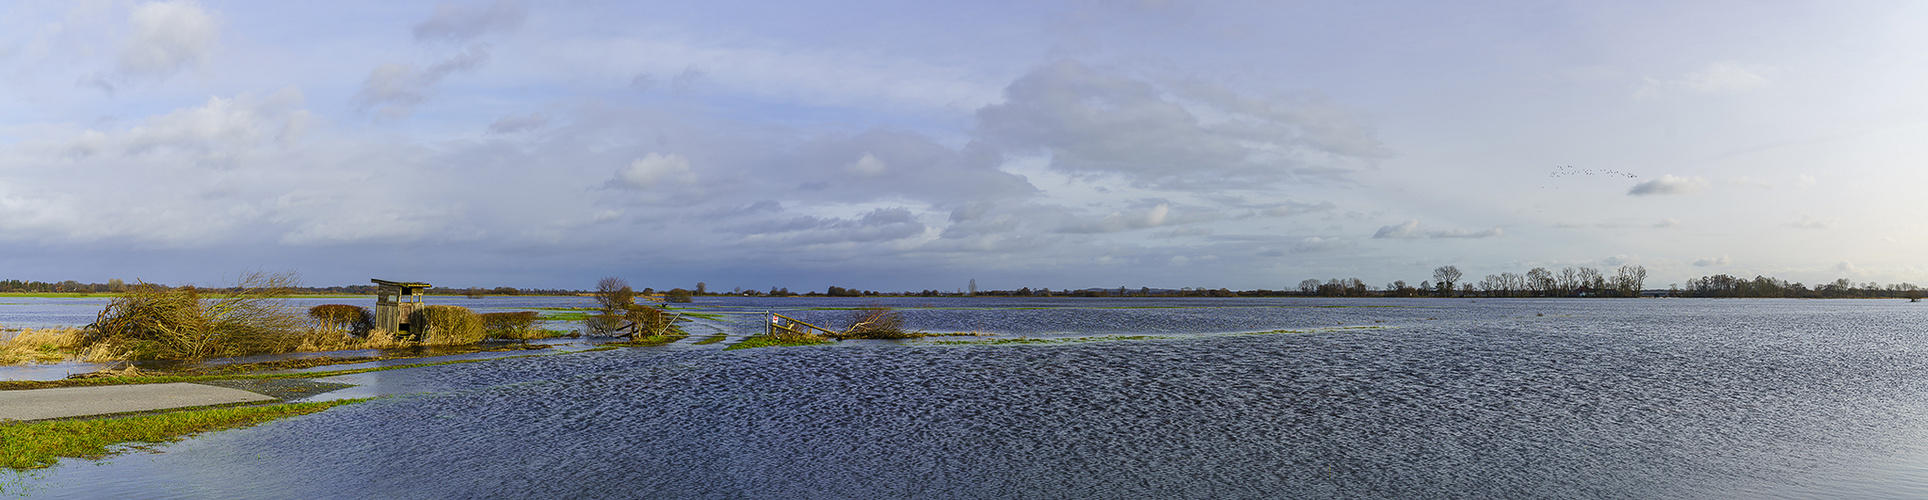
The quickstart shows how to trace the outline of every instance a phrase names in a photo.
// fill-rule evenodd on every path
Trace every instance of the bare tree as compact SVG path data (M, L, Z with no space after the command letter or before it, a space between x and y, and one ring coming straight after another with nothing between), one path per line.
M1526 287L1542 295L1551 295L1557 287L1557 283L1552 273L1544 267L1536 267L1528 272L1526 279L1528 286Z
M618 315L625 314L634 304L635 293L624 279L616 277L607 277L599 281L595 297L605 314Z
M1446 295L1450 295L1454 290L1454 285L1463 275L1461 271L1455 266L1451 265L1442 266L1434 270L1433 277L1437 287Z
M1644 286L1644 281L1648 275L1643 266L1623 265L1618 270L1614 281L1616 286L1620 291L1622 295L1630 297L1638 296Z

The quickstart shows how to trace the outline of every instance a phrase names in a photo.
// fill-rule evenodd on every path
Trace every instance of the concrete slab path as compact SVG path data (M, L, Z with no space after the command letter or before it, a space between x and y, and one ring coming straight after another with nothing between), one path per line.
M189 383L165 383L0 391L0 420L36 420L239 403L274 401L278 398L242 390Z

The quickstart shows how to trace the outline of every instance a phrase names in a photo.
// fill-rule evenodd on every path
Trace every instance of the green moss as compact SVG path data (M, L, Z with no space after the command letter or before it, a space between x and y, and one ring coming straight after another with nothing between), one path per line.
M0 425L0 467L15 469L43 468L53 465L62 457L83 458L98 458L113 454L106 447L121 443L161 443L175 441L192 434L250 426L280 418L322 411L337 406L361 402L368 399L355 399L324 402L232 407L171 412L118 418L21 423Z

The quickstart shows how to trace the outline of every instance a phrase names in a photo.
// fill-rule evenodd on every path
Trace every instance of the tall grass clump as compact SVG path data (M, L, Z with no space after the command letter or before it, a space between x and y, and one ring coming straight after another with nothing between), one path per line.
M297 282L291 273L270 274L254 272L242 276L235 287L204 290L190 286L168 288L142 283L128 289L110 303L85 330L83 343L95 347L111 346L124 352L130 359L193 359L296 350L304 341L300 318L282 298Z
M506 312L480 314L478 317L482 324L485 331L485 337L491 339L520 339L541 338L541 332L533 328L539 313L532 311Z
M905 326L906 320L901 312L889 307L878 305L872 305L853 311L842 334L844 338L869 339L896 339L922 337L920 333L906 331Z
M341 304L325 304L312 307L307 311L309 315L321 329L347 333L357 336L365 336L374 329L373 315L367 308L353 305Z
M410 312L410 325L421 325L423 336L422 343L426 345L455 345L476 343L484 339L486 334L482 322L475 313L465 307L444 305L425 305Z
M48 328L44 329L25 329L13 332L9 338L7 332L0 332L0 365L31 363L48 363L66 360L81 346L83 339L82 330L74 328Z

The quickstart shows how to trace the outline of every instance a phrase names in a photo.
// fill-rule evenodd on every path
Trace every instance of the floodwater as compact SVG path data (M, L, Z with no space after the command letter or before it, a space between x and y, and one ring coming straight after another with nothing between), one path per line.
M393 395L316 414L207 435L103 461L74 460L0 483L36 498L449 498L453 497L894 498L1928 498L1928 341L1922 330L1928 307L1896 300L1523 299L1519 300L1174 299L950 300L892 299L910 310L913 328L1062 338L1147 333L1164 338L1027 345L940 345L931 340L724 351L692 345L585 352L324 378L363 385L323 396ZM832 324L856 299L698 300L723 318L702 320L731 335L759 329L766 309Z

